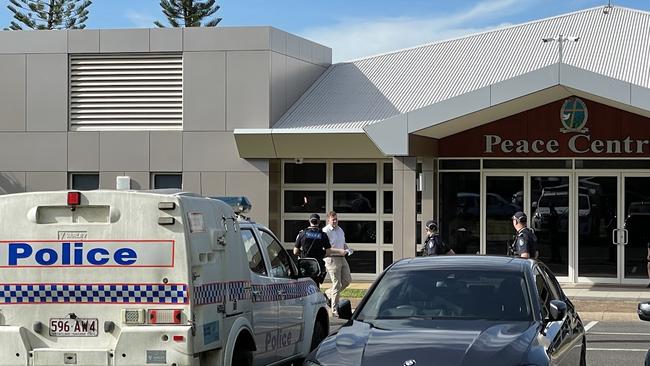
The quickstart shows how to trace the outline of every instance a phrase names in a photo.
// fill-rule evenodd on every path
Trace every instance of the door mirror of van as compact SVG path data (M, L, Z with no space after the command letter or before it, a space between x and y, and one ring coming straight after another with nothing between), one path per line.
M300 258L298 261L298 265L299 277L318 277L321 273L320 265L316 259L312 258Z
M531 203L532 207L532 208L536 208L538 207L538 203L534 201L534 202Z
M650 321L650 302L642 302L638 304L638 308L637 312L639 319L643 320L644 321Z
M352 312L351 303L348 299L344 299L340 301L339 302L337 312L339 318L347 320L350 320L352 316Z

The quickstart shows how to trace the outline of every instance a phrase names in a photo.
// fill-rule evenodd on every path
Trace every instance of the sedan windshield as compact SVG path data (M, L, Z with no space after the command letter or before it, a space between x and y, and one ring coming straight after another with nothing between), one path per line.
M417 318L432 319L478 319L516 321L524 321L531 320L532 314L526 283L521 273L502 271L460 270L426 270L392 271L385 274L355 319L361 320Z

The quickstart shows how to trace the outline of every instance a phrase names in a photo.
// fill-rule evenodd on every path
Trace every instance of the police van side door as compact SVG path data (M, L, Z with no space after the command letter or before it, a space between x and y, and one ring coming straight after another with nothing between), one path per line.
M273 291L274 281L270 276L267 263L265 259L264 250L254 233L253 229L249 227L241 227L240 229L246 252L249 263L251 283L253 318L253 328L255 341L257 348L255 355L255 365L263 365L277 361L280 357L271 346L271 338L277 333L278 325L278 302L271 298L269 291Z
M279 311L278 315L279 327L278 334L275 343L279 353L282 358L290 357L300 352L299 345L303 338L305 328L304 319L304 310L307 285L312 281L307 279L297 280L297 270L288 253L271 232L264 229L258 228L261 241L265 247L271 267L271 273L278 289Z

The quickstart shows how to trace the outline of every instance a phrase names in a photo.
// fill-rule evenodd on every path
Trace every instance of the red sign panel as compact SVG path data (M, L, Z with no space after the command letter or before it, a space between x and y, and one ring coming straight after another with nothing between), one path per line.
M536 108L441 139L439 145L439 157L624 157L650 157L650 119L588 100L575 97L571 97Z

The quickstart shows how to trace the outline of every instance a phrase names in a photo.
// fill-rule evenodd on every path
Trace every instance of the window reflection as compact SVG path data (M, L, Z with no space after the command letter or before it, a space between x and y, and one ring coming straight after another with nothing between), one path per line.
M440 231L443 238L457 254L476 254L479 250L480 212L479 208L480 200L480 173L440 173Z
M377 191L334 191L333 196L334 201L333 204L334 210L338 213L376 213Z

